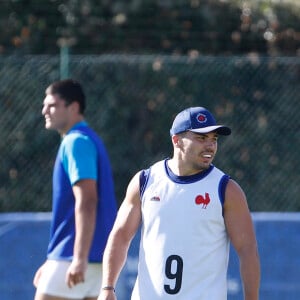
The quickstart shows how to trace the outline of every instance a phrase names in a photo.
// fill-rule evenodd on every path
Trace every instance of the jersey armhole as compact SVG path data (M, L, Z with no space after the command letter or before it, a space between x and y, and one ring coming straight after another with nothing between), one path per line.
M223 176L220 181L219 188L219 196L222 207L222 210L224 210L225 196L226 189L228 182L230 178L230 176L228 175L223 175ZM224 215L223 211L222 214Z
M150 172L150 167L149 169L145 169L140 172L139 180L140 182L140 198L142 198L147 184Z

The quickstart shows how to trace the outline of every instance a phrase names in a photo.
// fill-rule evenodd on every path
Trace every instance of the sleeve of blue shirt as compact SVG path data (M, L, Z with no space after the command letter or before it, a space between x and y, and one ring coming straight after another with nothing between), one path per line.
M84 179L92 179L97 180L97 152L96 147L89 137L86 136L79 133L72 133L65 136L62 142L63 144L63 148L61 153L62 157L61 157L63 164L65 170L69 177L71 184L74 185L78 181Z

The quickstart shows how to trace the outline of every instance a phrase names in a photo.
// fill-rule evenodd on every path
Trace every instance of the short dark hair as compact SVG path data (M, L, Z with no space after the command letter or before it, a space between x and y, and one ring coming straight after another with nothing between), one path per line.
M56 94L60 96L66 103L67 105L70 104L74 102L78 102L79 104L79 110L81 114L83 114L85 110L86 103L85 102L85 95L80 83L72 79L64 79L66 80L62 80L54 82L47 88L46 93L52 95Z

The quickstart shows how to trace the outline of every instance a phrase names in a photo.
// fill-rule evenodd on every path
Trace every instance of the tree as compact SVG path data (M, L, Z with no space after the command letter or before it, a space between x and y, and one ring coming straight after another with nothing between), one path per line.
M261 0L245 2L235 0L227 1L216 0L186 1L152 1L148 0L130 1L68 0L25 0L13 1L1 1L0 23L2 30L0 34L0 54L57 54L62 43L71 47L73 54L133 53L194 54L211 54L220 55L243 54L251 52L256 52L263 55L297 55L300 47L300 5L295 1L290 3Z

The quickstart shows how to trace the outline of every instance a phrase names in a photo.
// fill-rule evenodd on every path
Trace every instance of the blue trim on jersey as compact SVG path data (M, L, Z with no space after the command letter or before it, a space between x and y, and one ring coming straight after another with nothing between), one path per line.
M141 199L143 195L146 188L147 183L149 178L150 172L150 167L149 169L145 169L141 171L139 176L140 188L140 197Z
M174 174L167 164L168 159L165 159L164 164L166 173L169 178L174 182L181 184L188 184L196 182L204 178L205 177L213 170L214 166L213 164L206 170L196 174L188 176L178 176ZM225 174L221 179L220 182L218 189L219 198L221 203L222 207L224 206L226 189L230 176ZM142 198L143 195L150 175L150 172L151 168L147 169L145 169L141 171L139 181L140 179L140 197Z
M225 174L221 179L219 186L219 195L222 206L224 205L225 201L225 194L227 185L230 178L230 176Z
M170 159L166 159L164 162L166 172L169 178L174 182L181 184L186 184L193 183L202 179L205 177L213 170L214 166L212 165L206 170L193 175L187 176L179 176L175 175L169 167L167 163L167 161Z

